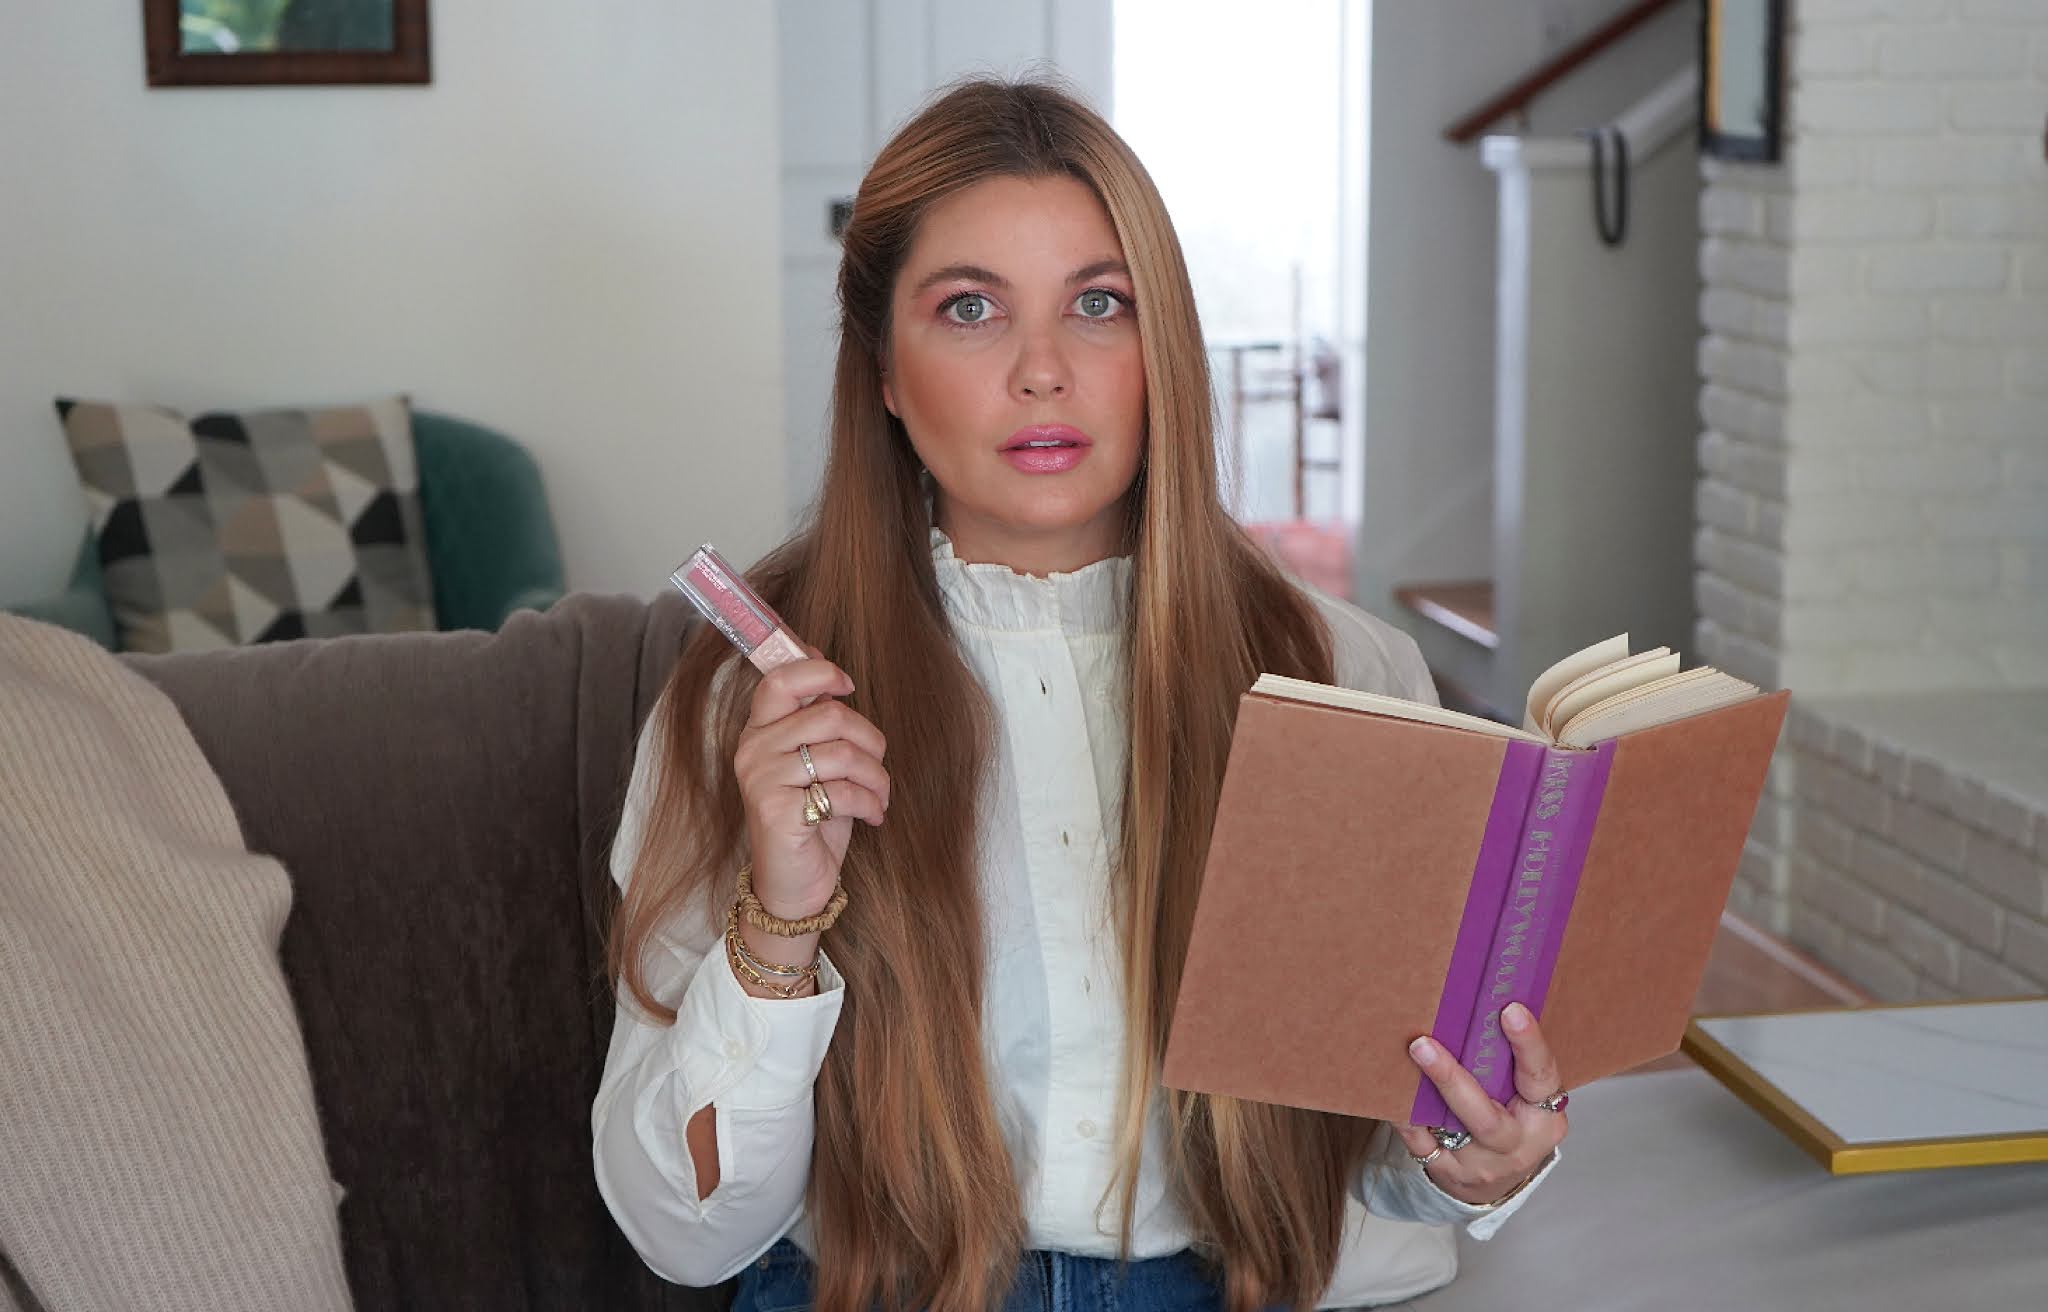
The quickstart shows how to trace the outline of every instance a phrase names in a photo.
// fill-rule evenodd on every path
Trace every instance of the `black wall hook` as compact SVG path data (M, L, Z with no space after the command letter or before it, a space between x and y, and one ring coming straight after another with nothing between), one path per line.
M1628 226L1629 160L1627 137L1618 126L1609 125L1582 133L1590 142L1592 154L1592 196L1596 228L1604 245L1617 248L1624 242ZM1610 148L1613 177L1611 188L1608 181Z

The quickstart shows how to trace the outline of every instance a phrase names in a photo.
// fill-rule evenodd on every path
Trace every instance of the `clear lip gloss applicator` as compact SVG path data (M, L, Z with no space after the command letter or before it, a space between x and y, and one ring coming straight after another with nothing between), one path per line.
M711 545L705 544L671 575L671 579L704 617L722 633L763 674L789 663L809 658L777 613L767 605Z

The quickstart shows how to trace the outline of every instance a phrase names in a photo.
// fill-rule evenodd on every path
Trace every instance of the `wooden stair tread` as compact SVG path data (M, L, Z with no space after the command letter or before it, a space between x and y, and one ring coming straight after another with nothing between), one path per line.
M1488 649L1497 649L1499 641L1494 612L1494 583L1490 580L1402 584L1394 589L1395 599L1417 613Z

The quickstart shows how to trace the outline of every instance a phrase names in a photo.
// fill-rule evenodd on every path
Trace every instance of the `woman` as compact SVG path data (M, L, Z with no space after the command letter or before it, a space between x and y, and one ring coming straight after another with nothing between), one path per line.
M1188 278L1166 213L1143 168L1103 120L1049 86L972 82L936 100L884 148L861 186L844 242L830 461L812 525L766 559L751 577L817 657L756 678L714 631L695 634L644 734L613 863L625 895L613 942L621 1008L594 1119L598 1183L624 1231L657 1272L702 1285L742 1272L739 1308L1304 1307L1387 1286L1352 1200L1404 1220L1495 1227L1565 1134L1553 1064L1533 1022L1514 1035L1520 1096L1503 1110L1438 1049L1418 1060L1476 1136L1447 1152L1424 1130L1160 1089L1159 1069L1238 698L1262 670L1435 700L1417 650L1398 631L1283 579L1227 517L1217 498L1206 365ZM1454 1269L1441 1247L1401 1292L1440 1282Z

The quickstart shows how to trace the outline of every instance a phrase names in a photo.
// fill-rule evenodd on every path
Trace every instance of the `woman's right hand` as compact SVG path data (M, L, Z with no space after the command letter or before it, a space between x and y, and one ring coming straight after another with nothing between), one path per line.
M813 649L813 659L781 666L763 677L753 697L748 722L739 739L733 765L743 799L752 860L754 892L770 915L797 920L820 912L833 894L855 820L878 826L883 822L890 796L890 780L882 762L887 747L883 734L869 721L837 698L853 692L852 679ZM832 818L814 826L804 823L806 791L811 781L799 753L805 745L831 804Z

